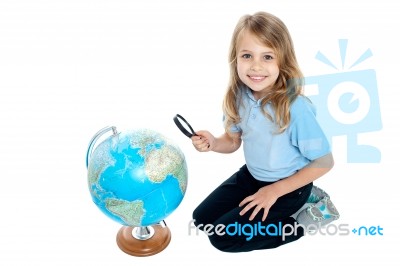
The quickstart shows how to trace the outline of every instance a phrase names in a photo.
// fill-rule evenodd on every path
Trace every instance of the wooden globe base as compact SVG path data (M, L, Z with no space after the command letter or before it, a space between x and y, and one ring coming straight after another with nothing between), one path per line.
M171 233L168 227L159 225L153 225L154 235L150 238L145 240L141 240L133 237L132 232L134 228L129 226L124 226L118 231L117 238L117 244L122 251L128 254L133 256L137 256L141 257L154 255L164 250L169 244L171 240Z

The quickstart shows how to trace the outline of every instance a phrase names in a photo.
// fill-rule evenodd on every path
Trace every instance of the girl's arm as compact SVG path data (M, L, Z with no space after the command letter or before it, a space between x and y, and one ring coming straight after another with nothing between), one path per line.
M273 185L277 193L278 197L282 196L295 190L312 182L320 177L324 175L331 170L334 164L334 161L331 153L326 155L315 160L311 162L305 167L293 175L285 179L279 181L274 184Z
M252 208L255 207L249 221L253 220L257 213L262 209L264 209L263 222L266 218L269 210L279 197L280 197L295 190L312 182L330 171L334 164L333 158L331 153L328 154L313 161L305 167L294 174L271 185L263 187L257 192L254 194L245 198L239 205L240 207L246 205L246 207L239 214L243 215Z
M198 135L191 138L194 146L198 151L203 152L212 151L220 153L230 153L234 152L240 148L241 142L241 133L230 133L232 134L225 133L219 137L214 137L210 132L206 131L199 131L195 133Z

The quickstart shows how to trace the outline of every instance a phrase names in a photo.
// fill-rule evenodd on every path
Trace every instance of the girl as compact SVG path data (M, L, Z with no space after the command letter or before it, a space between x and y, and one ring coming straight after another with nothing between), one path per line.
M290 34L282 21L273 15L263 12L259 12L253 15L245 15L239 21L233 33L229 55L230 71L229 86L223 101L225 133L219 137L215 137L206 130L196 132L197 136L192 136L192 142L197 151L206 152L232 153L240 147L242 142L246 164L218 187L195 209L193 216L195 225L199 228L219 228L218 232L207 232L211 243L219 250L229 252L239 252L272 248L294 241L304 235L304 227L312 224L321 225L338 218L339 214L325 192L313 186L312 182L327 173L334 165L329 144L315 117L315 110L312 104L302 93L302 84L303 76L298 66ZM306 202L315 203L310 206Z

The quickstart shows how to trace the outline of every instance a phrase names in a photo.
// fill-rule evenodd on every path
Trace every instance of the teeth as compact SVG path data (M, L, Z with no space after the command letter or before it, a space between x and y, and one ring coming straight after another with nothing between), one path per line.
M250 76L251 79L256 80L261 80L265 78L264 76Z

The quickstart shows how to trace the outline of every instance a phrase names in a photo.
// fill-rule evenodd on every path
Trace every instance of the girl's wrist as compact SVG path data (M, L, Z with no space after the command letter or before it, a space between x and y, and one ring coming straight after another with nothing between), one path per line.
M276 182L275 183L270 185L270 187L273 191L273 192L276 196L278 198L288 193L285 191L285 187L283 183L282 185L282 181L278 181Z

